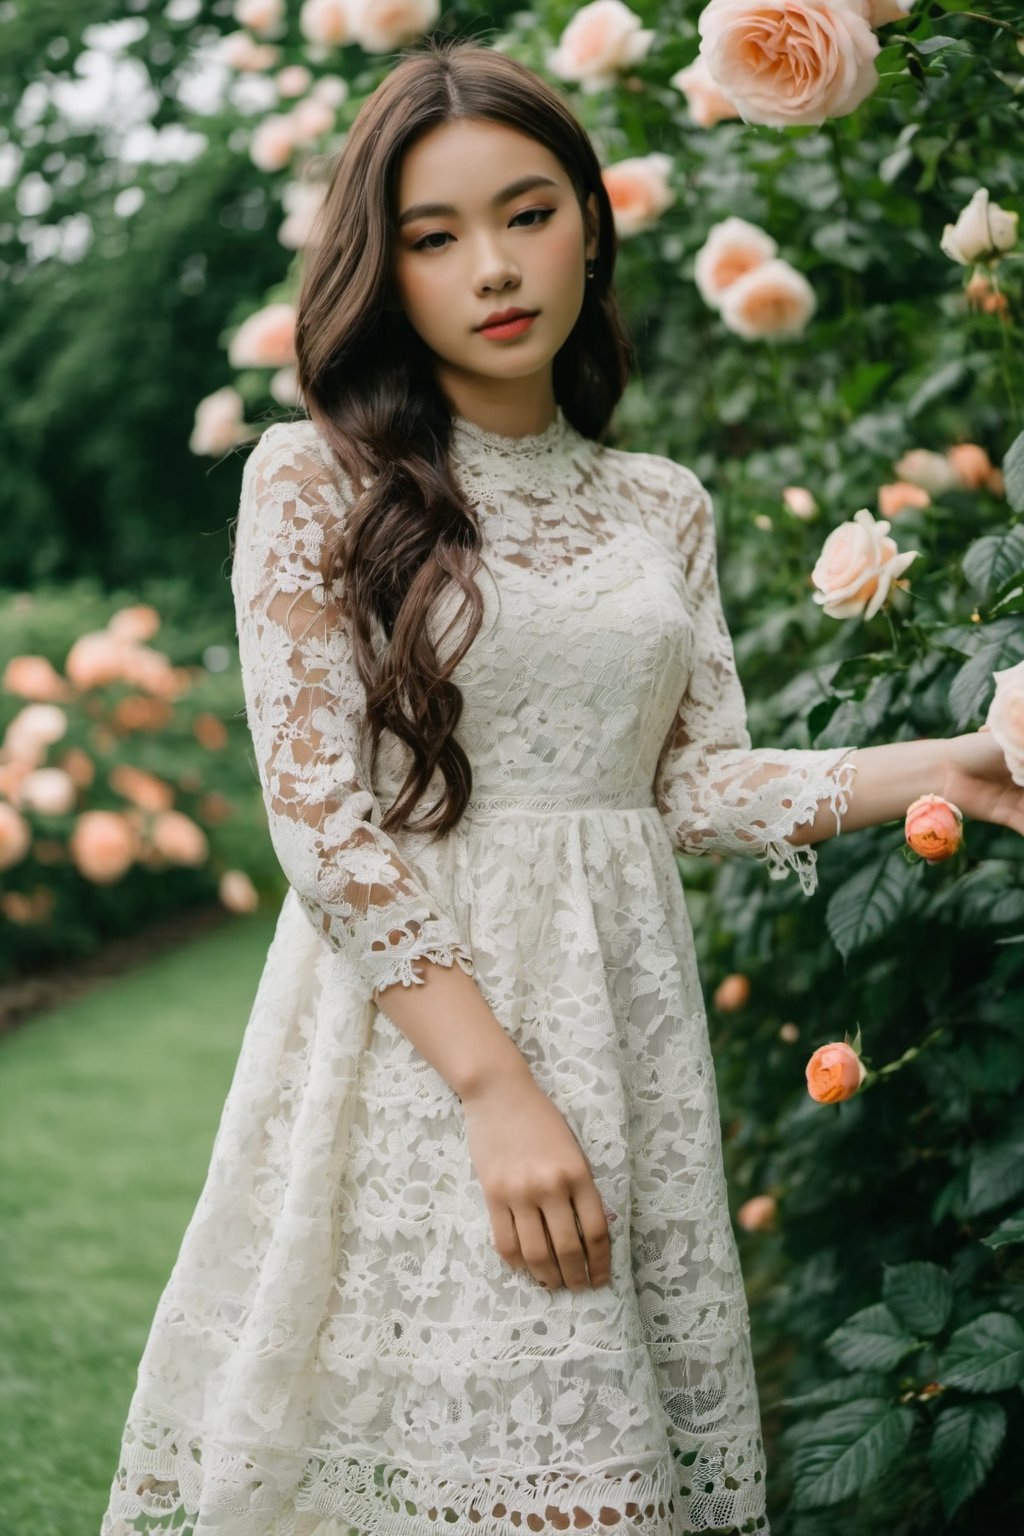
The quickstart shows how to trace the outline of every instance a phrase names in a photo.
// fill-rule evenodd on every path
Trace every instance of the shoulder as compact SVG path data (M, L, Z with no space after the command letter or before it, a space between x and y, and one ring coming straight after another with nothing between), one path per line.
M285 422L274 422L266 428L250 451L242 468L242 509L255 506L277 520L291 520L300 509L306 516L311 509L321 522L341 517L355 498L351 481L312 421L306 418Z
M711 496L699 477L691 468L666 456L654 453L605 448L602 456L614 483L617 481L634 506L646 530L666 546L675 557L714 535L714 518Z

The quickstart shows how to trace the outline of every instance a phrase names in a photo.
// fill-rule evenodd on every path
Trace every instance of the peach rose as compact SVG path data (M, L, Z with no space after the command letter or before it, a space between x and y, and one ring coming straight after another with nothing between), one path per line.
M74 685L83 690L106 686L121 680L124 660L124 642L107 629L82 634L74 642L65 661L65 671Z
M154 814L170 809L174 799L174 788L158 776L129 764L122 763L114 766L108 775L108 783L114 791L142 810Z
M276 66L280 55L280 48L274 45L257 42L248 32L241 30L225 35L220 41L220 57L228 67L239 72L262 72Z
M440 17L440 0L350 0L349 14L353 37L364 52L373 53L387 52L428 31Z
M202 398L196 407L193 427L188 442L189 451L197 455L220 456L253 434L244 421L244 403L240 394L233 386L227 385Z
M258 894L249 876L240 870L228 870L221 875L218 886L219 898L222 904L229 910L240 913L249 913L256 910L259 904Z
M736 105L745 122L773 126L820 125L827 119L848 115L873 92L879 81L874 61L881 46L858 0L711 0L699 16L698 29L711 76Z
M222 750L227 744L228 738L227 728L221 718L205 710L197 715L193 723L193 732L198 742L206 749L212 751Z
M1024 660L1014 666L992 672L996 682L995 694L990 704L985 723L1003 752L1013 783L1024 786Z
M1016 244L1019 214L1002 209L998 204L991 203L988 189L979 187L954 223L945 225L940 243L941 251L955 261L964 265L994 261Z
M8 869L23 859L31 845L32 836L29 824L14 807L0 800L0 869Z
M317 216L322 209L326 193L326 184L294 181L289 181L282 190L282 202L288 214L278 230L278 240L288 249L301 249L310 238Z
M170 703L164 699L132 694L119 699L113 710L112 719L116 728L123 732L142 730L158 731L164 728L170 721L172 714ZM111 748L116 745L116 740L111 743Z
M304 0L299 13L299 27L302 34L309 42L323 46L332 46L347 42L351 39L347 0Z
M133 644L124 646L124 657L122 667L122 677L125 682L161 698L175 698L182 689L179 669L174 668L166 655L146 646Z
M5 667L0 685L7 692L36 701L56 702L64 700L69 696L70 690L65 680L55 669L48 659L40 655L22 654L10 658Z
M819 508L813 495L807 488L799 486L786 486L782 492L782 502L791 514L801 520L811 520L817 515Z
M235 19L240 25L258 34L272 33L278 30L284 17L284 0L235 0L233 11Z
M51 703L31 703L24 706L7 725L3 741L3 750L12 758L36 766L45 757L47 748L65 735L68 727L67 715L59 705Z
M969 490L976 490L984 486L992 472L993 467L987 451L979 445L971 443L960 443L947 450L946 458L955 476L958 485Z
M25 777L20 786L19 804L24 808L50 815L66 814L73 808L76 797L75 785L67 773L57 767L46 767L33 770Z
M942 862L956 854L963 842L963 817L958 807L936 794L930 793L921 796L908 807L905 817L905 838L911 849L929 863Z
M641 27L641 18L619 0L596 0L577 11L560 36L557 49L548 52L546 62L550 71L563 80L578 82L586 95L615 84L618 72L646 58L655 36L654 30Z
M140 603L117 610L108 621L106 628L108 633L120 641L132 643L145 643L160 629L161 618L158 610L152 604Z
M325 102L311 96L299 102L294 106L290 114L294 140L299 144L311 143L317 140L334 127L336 114L332 108Z
M860 1057L844 1042L832 1042L818 1048L807 1063L806 1077L809 1094L816 1102L830 1104L847 1100L858 1092L867 1074Z
M916 550L899 554L894 540L888 537L888 520L875 520L867 509L859 509L852 520L841 524L829 534L812 572L812 581L816 589L812 597L830 617L841 619L861 616L868 620L877 613L887 598L891 584L919 554Z
M731 973L723 978L715 990L713 996L713 1005L720 1011L734 1011L744 1006L750 997L751 985L748 977L741 973Z
M712 226L694 261L694 281L704 301L713 308L719 308L728 288L743 276L776 256L778 248L774 239L759 227L737 216L730 216Z
M612 205L616 231L619 236L629 237L652 226L663 211L673 203L675 196L667 181L673 164L671 156L660 152L653 152L645 156L628 158L602 169L602 179Z
M922 448L907 451L894 465L895 474L902 480L917 485L934 497L940 497L958 483L956 474L946 455Z
M93 761L83 749L75 747L65 753L56 764L64 770L77 788L88 788L95 778L95 767Z
M909 508L923 509L931 505L931 498L925 489L911 482L899 480L879 486L878 499L879 510L883 517L890 519Z
M123 877L139 851L137 832L121 813L102 810L85 811L78 817L68 845L74 865L86 879L98 884L111 884Z
M754 340L767 338L796 336L802 333L816 309L816 299L812 287L804 276L783 259L773 259L761 264L729 285L721 301L720 313L727 328L744 338Z
M288 99L301 97L309 90L313 83L312 73L306 66L299 64L292 64L281 69L274 78L275 83L279 96Z
M287 302L278 302L266 306L247 317L235 332L228 349L229 362L234 368L255 367L279 367L297 362L295 347L295 326L296 314L294 305Z
M758 1195L749 1199L740 1206L736 1216L737 1224L745 1231L758 1231L766 1229L773 1224L777 1211L777 1201L771 1195Z
M249 145L250 158L257 168L266 172L280 171L290 162L299 141L296 123L291 113L270 113L254 128Z
M737 119L740 115L734 104L711 77L705 57L698 55L694 62L673 74L668 83L685 95L690 116L697 125L705 128L713 126L724 120Z
M151 831L152 847L163 857L172 863L191 866L198 866L204 863L208 855L208 841L201 827L192 819L180 811L168 810L160 813L155 817Z

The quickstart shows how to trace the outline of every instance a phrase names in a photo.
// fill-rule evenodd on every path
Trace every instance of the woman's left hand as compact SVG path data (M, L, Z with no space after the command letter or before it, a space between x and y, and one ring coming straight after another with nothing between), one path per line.
M987 726L977 730L948 739L942 796L958 807L965 817L1005 826L1024 836L1024 787L1013 782L1003 752Z

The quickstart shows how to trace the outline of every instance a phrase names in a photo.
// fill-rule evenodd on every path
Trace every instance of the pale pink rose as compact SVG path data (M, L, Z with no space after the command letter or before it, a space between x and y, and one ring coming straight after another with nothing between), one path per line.
M249 146L250 158L259 169L268 172L279 171L289 164L298 143L295 123L292 114L270 113L254 128Z
M313 82L312 72L305 66L300 64L292 64L281 69L275 76L275 83L279 96L288 99L301 97L309 90Z
M729 285L721 299L720 311L723 322L729 330L745 339L754 340L779 337L793 337L802 334L816 309L816 297L810 284L802 274L786 261L776 258L759 265Z
M334 75L323 75L313 84L310 94L316 99L324 102L333 108L339 107L348 99L349 91L347 83L342 77Z
M124 642L106 628L100 631L88 632L78 637L73 644L65 662L65 672L78 689L88 689L106 686L121 679L125 649Z
M904 831L907 844L928 863L942 862L956 854L963 843L963 815L957 806L935 793L927 793L915 800L906 810Z
M956 473L945 455L926 449L918 448L906 452L894 466L895 472L900 479L917 485L934 497L940 497L958 483Z
M0 685L5 691L21 697L38 701L56 702L64 700L71 694L67 684L48 659L40 655L23 654L12 657L5 667Z
M32 836L29 824L14 807L0 800L0 869L9 869L22 860L30 849Z
M858 1092L866 1076L866 1070L858 1054L846 1043L832 1042L818 1048L807 1063L806 1076L809 1095L817 1102L830 1104L847 1100Z
M251 367L280 367L297 362L295 347L295 326L296 314L294 305L286 302L278 302L266 306L248 317L235 332L228 349L229 362L234 368Z
M900 554L894 541L887 536L890 524L887 520L876 520L866 508L856 512L852 521L844 522L829 534L811 574L816 589L812 597L830 617L840 619L862 616L865 620L873 617L885 602L892 584L919 554L916 550Z
M350 0L349 14L353 38L364 51L370 53L387 52L428 31L440 17L441 11L439 0Z
M114 636L117 640L130 643L141 643L147 641L158 631L161 621L159 611L151 604L139 603L117 610L108 621L106 628L108 633Z
M674 200L675 195L667 183L673 164L671 156L660 152L652 152L647 155L625 159L603 169L602 180L611 202L616 231L619 236L628 237L651 227Z
M310 238L317 218L323 206L327 189L325 183L316 183L291 181L282 190L282 201L287 211L287 216L278 230L278 240L288 249L297 250L303 248Z
M229 910L239 913L249 913L256 910L259 904L259 896L249 876L240 870L228 870L221 875L218 886L219 898L222 904Z
M205 862L208 855L208 843L205 832L193 819L179 811L169 810L160 813L155 817L151 831L152 846L159 854L172 863L191 866L198 866Z
M335 121L335 112L327 103L311 96L295 104L290 114L295 143L304 144L316 141L333 128Z
M931 498L925 489L911 482L899 480L881 485L878 491L878 504L881 515L886 518L892 519L908 508L922 509L931 505Z
M1004 754L1013 783L1024 786L1024 660L1014 666L992 672L996 682L995 693L990 705L985 723Z
M694 280L703 299L710 307L719 308L728 288L742 277L777 255L777 242L761 228L733 214L712 226L694 261Z
M223 36L220 45L220 57L228 67L239 72L262 72L275 67L280 55L280 48L274 45L256 42L247 31L237 31Z
M312 43L326 46L337 45L351 40L347 0L305 0L299 12L299 28L305 38Z
M772 126L817 125L852 112L874 91L879 79L874 61L881 46L858 0L710 0L698 19L702 50L712 78L733 102L746 122Z
M743 1007L749 999L751 990L749 978L744 973L732 973L725 976L715 989L713 996L713 1006L720 1011L732 1011Z
M639 16L620 0L595 0L578 10L561 34L557 49L548 51L546 63L550 71L561 79L580 83L584 93L590 93L615 84L618 72L646 58L655 36L654 29L643 29Z
M61 706L51 703L32 703L23 707L7 725L3 743L4 750L10 757L36 764L45 756L46 748L64 736L68 727L68 718Z
M807 488L799 486L788 486L783 489L782 496L783 503L791 514L801 520L809 521L817 515L819 508L814 496Z
M669 84L685 95L690 116L697 125L704 128L711 127L724 120L737 119L740 115L734 104L711 77L704 57L699 54L693 63L678 71L670 78Z
M284 0L235 0L233 11L235 19L241 26L261 35L273 34L279 31L284 17Z
M195 409L194 424L188 442L190 451L198 455L220 456L251 435L251 428L244 422L244 405L241 395L232 385L222 387L200 400Z
M302 404L302 397L296 366L285 366L271 375L268 385L269 392L278 403L287 406L293 406Z
M988 190L982 187L977 189L954 223L945 225L940 243L941 251L955 261L964 265L996 260L1017 243L1019 214L1002 209L998 204L991 202Z
M749 1199L741 1205L737 1212L736 1222L743 1230L750 1231L764 1230L773 1224L777 1211L777 1201L771 1195L758 1195Z
M957 484L965 489L976 490L984 486L992 472L993 467L987 451L979 445L971 443L960 443L947 450L946 458L956 478Z
M42 767L34 770L25 777L20 787L20 805L24 808L51 815L65 814L73 808L76 797L75 786L68 774L57 767Z
M117 812L101 810L85 811L78 817L68 845L74 865L86 879L98 884L111 884L123 877L140 850L137 831L125 816Z

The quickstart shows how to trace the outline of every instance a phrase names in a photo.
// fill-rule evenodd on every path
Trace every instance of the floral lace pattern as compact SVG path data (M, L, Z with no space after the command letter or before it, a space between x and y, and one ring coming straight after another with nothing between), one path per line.
M358 745L362 698L337 594L323 592L316 567L352 493L310 422L269 427L245 465L232 580L248 717L274 845L290 885L260 980L201 1196L155 1316L133 1396L101 1536L511 1536L565 1530L668 1536L707 1531L767 1533L764 1456L742 1278L727 1205L713 1064L691 930L673 848L753 856L814 890L814 859L785 839L825 801L840 820L852 780L851 748L820 752L753 750L718 593L711 502L691 472L661 457L608 449L579 436L560 411L545 432L513 440L456 418L453 464L483 526L483 626L454 673L466 703L458 732L474 767L470 806L446 838L380 832L381 810L405 779L407 748L385 733L372 782ZM385 1013L387 985L415 985L423 957L467 970L585 1150L611 1222L612 1286L549 1292L495 1253L488 1211L469 1159L459 1098ZM442 646L460 594L444 594L430 618Z

